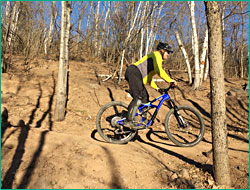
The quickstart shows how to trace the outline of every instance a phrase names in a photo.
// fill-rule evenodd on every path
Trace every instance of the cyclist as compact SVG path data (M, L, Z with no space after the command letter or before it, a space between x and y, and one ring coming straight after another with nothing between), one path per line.
M128 107L128 112L127 119L128 121L126 125L133 128L137 128L132 124L133 116L134 116L140 104L149 102L149 95L144 85L148 83L154 89L159 92L160 89L158 87L155 83L152 78L156 74L157 74L168 83L174 83L174 85L177 85L177 82L169 77L163 69L162 64L163 60L167 60L170 53L173 53L172 47L166 43L159 42L157 46L157 50L145 56L141 59L128 67L125 73L125 78L129 84L129 91L133 99L130 103ZM147 122L147 118L146 114L142 115L144 123L145 125Z

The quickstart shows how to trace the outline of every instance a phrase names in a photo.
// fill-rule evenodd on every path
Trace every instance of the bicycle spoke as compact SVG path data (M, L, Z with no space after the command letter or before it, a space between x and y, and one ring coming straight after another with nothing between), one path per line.
M98 128L97 126L98 131L100 134L106 141L116 143L120 143L125 142L131 138L134 133L134 131L133 131L129 128L124 127L123 124L127 115L127 107L118 102L113 102L115 103L106 104L108 105L104 106L102 111L98 114L97 123Z
M168 116L166 132L167 132L171 140L176 144L182 146L190 146L195 144L199 142L201 139L203 135L204 131L204 126L201 117L191 108L184 106L180 107L182 108L178 108L179 114L174 114L174 111ZM183 121L185 123L183 123L179 121Z

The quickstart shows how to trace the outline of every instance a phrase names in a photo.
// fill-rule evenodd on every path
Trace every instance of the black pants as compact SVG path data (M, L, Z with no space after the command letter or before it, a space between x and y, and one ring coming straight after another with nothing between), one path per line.
M138 99L141 99L142 103L146 103L149 102L149 95L146 88L145 88L140 70L134 65L130 65L127 69L125 73L125 79L128 81L130 90L129 88L130 93L133 98L133 99L129 105L128 109L128 113L130 113L131 109L132 109L136 106ZM130 118L129 116L128 119Z

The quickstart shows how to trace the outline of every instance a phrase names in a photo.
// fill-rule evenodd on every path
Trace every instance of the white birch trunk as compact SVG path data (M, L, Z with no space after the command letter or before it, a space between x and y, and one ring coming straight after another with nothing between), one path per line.
M90 11L88 15L87 21L86 32L86 37L88 35L89 31L90 22L92 10L93 8L93 1L90 1Z
M142 28L141 31L141 39L140 52L140 60L143 56L143 47L144 33L144 28Z
M189 84L192 84L192 78L191 69L189 61L188 55L185 49L181 40L178 32L176 30L175 34L178 44L181 49L185 59L187 67L188 72L188 76Z
M10 28L8 32L8 34L7 41L9 46L10 46L13 39L13 37L16 31L16 28L19 15L19 6L20 2L14 2L14 5L13 10L11 14L10 24Z
M146 37L145 50L145 56L147 54L148 48L149 32L149 22L146 27Z
M149 50L150 50L151 53L153 46L156 36L158 30L163 16L162 17L160 16L161 14L162 9L165 3L166 2L160 2L162 3L159 9L157 18L156 19L154 23L156 23L155 29L156 28L154 32L153 33L153 34Z
M8 38L8 34L10 29L10 1L8 1L6 2L5 17L5 25L6 29L5 42L6 42Z
M56 13L57 14L55 10L56 6L56 2L54 0L52 3L52 8L50 24L48 35L45 39L44 45L45 45L44 49L45 53L46 56L48 53L48 48L50 47L52 36L52 34L54 27L56 17Z
M204 76L203 77L204 73L204 70L206 55L208 48L208 29L206 28L205 34L205 38L203 44L202 53L200 59L201 64L200 65L200 73L201 71L200 76L200 85L201 87L202 83Z
M135 12L135 3L137 2L131 2L132 4L132 9L130 13L130 29L133 25L133 23L135 15L134 10Z
M244 78L244 56L243 55L244 45L243 43L240 51L240 78Z
M56 121L60 121L64 120L65 114L66 95L66 91L64 82L65 72L64 68L65 56L65 22L66 2L62 0L61 5L62 9L61 14L61 30L60 49L59 67L58 72L58 78L57 93L56 100L55 115L55 119Z
M66 8L66 18L65 35L65 63L64 61L65 71L64 80L65 90L67 90L67 81L68 77L69 63L69 44L70 28L70 19L71 5L68 1L66 4L67 5Z
M103 41L102 39L103 39L104 32L99 31L101 30L100 28L101 18L103 18L103 17L107 3L105 0L105 4L101 15L98 19L98 24L99 28L98 31L99 29L98 36L99 36L98 38L97 45L98 43L97 48L97 56L100 56L101 54L102 45ZM103 25L103 29L104 31L104 27ZM100 34L101 32L101 36Z
M154 22L153 18L155 13L155 9L156 5L154 5L153 10L151 17L151 23L150 34L147 26L147 31L148 29L147 33L146 46L145 51L145 55L147 55L149 50L149 46L151 42L152 43L151 41L153 33L154 23Z
M146 13L146 12L148 8L148 2L146 2L144 6L143 4L142 6L142 10L143 8L142 14L139 20L138 29L141 29L143 27L141 26L145 24L145 19L144 21ZM144 4L144 1L143 3Z
M19 15L20 9L19 11L20 3L21 2L16 2L17 8L15 16L14 25L13 30L15 34L16 31L17 23L18 21Z
M125 53L125 49L130 38L131 33L133 30L135 26L136 21L138 16L138 14L140 10L141 4L142 3L140 0L140 2L137 9L136 15L135 15L132 27L131 27L127 36L123 47L124 47L122 54L121 63L119 78L118 84L120 84L122 74L123 66L124 57Z
M77 51L79 49L79 45L80 35L81 24L82 18L83 17L79 16L79 20L77 30L77 42L76 40L77 46Z
M56 121L60 121L64 120L65 114L65 110L67 94L66 90L67 88L67 84L68 64L68 44L69 40L70 20L70 16L71 10L70 3L66 2L67 1L62 1L61 3L62 9L61 14L61 29L60 50L60 54L59 63L58 76L57 93L56 100L55 115L55 119Z
M111 24L109 24L108 27L107 31L108 29L105 41L107 47L109 47L111 44L111 38L110 40L111 36L110 38L111 33L110 32L111 28ZM112 23L111 22L111 15L110 13L108 16L109 23ZM106 54L106 61L108 59L109 55L109 51L107 51ZM111 9L111 2L109 2L110 7Z
M10 1L8 1L6 2L5 13L5 21L4 22L6 27L6 29L8 24L9 24L10 10Z
M204 79L203 78L204 82L207 78L209 70L209 60L207 55L205 68Z
M98 32L99 28L99 16L100 4L100 0L99 2L98 0L97 5L95 16L95 26L94 41L94 48L95 52L94 55L97 56L98 54L98 45L99 31Z
M105 14L103 29L102 33L101 38L99 41L98 54L99 55L100 55L102 46L102 42L104 42L104 34L105 34L107 29L106 28L107 19L110 12L110 10L111 6L109 4L108 6L108 10L106 12L106 16ZM105 4L106 6L106 1Z
M199 83L200 81L200 74L199 57L199 51L198 42L197 31L195 19L195 2L193 1L189 1L191 2L188 2L190 8L191 22L192 27L193 45L194 58L195 70L194 83L193 85L194 89L198 89L200 85Z
M142 27L142 24L145 24L142 22L145 22L145 20L142 20L145 18L146 12L148 8L148 2L146 2L144 8L141 19L139 25L139 30L141 27L141 36L140 51L140 60L143 56L144 41L144 37L145 33L144 27Z

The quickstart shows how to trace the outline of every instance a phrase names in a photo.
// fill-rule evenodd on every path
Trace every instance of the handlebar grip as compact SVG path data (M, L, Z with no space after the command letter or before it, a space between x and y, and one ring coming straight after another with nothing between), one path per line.
M157 91L161 94L165 93L165 89L160 89Z

